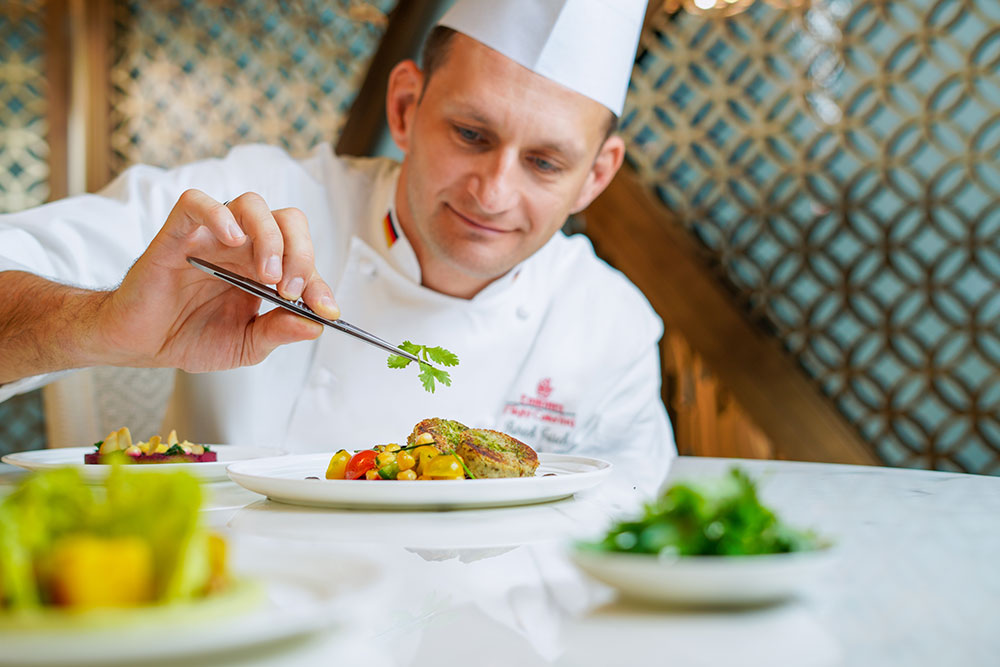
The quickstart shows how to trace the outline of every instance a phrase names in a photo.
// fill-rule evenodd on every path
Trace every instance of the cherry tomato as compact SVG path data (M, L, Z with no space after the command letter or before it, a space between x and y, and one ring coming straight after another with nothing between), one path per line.
M365 475L366 471L376 468L376 459L377 453L373 450L362 450L354 455L347 464L345 471L345 479L357 479Z

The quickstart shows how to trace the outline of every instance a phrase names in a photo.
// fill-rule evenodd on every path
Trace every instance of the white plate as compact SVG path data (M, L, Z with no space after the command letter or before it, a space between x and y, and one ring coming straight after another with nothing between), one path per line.
M768 604L788 598L804 590L833 560L830 548L803 552L747 556L690 556L662 560L652 555L593 551L576 548L569 553L573 562L589 575L617 589L623 596L645 602L691 606L743 606Z
M283 454L282 450L259 447L231 445L209 445L217 454L218 461L214 462L148 464L139 464L122 466L124 470L137 471L168 472L185 469L205 481L223 481L227 479L226 467L233 462L264 458L272 458ZM84 464L84 455L94 451L93 446L81 447L46 449L7 454L0 461L33 471L56 468L71 467L78 469L86 482L100 482L106 478L112 466L101 464Z
M41 630L0 633L0 665L55 664L130 664L231 651L323 630L344 633L372 590L384 585L381 570L371 562L355 556L326 557L324 567L282 567L279 557L271 553L263 566L244 573L260 580L265 587L265 598L250 610L212 619L186 623L176 617L168 627L143 625L138 610L124 626L69 630Z
M544 502L563 498L596 485L610 473L613 464L598 459L568 455L539 453L539 465L534 478L413 481L327 480L322 478L333 452L233 463L228 468L229 477L242 486L276 501L300 505L363 509L453 509L507 506ZM308 480L307 476L318 476L319 480Z

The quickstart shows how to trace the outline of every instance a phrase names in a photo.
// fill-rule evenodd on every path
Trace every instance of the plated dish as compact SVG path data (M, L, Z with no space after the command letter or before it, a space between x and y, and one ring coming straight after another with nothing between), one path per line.
M209 448L218 456L216 461L196 463L161 463L154 465L121 466L125 471L136 472L167 473L185 469L203 481L223 481L227 479L226 468L230 463L260 458L281 456L284 452L280 449L235 445L213 445ZM29 470L36 471L58 468L70 467L78 470L84 480L90 482L99 482L106 479L112 467L108 465L84 464L84 456L93 452L93 446L37 450L8 454L0 458L2 462Z
M790 527L758 499L755 481L736 467L725 478L697 483L675 483L659 497L646 505L641 515L616 522L600 539L575 544L569 555L575 564L591 576L618 589L624 596L650 602L700 606L764 604L784 599L800 591L807 581L830 562L831 544L813 532Z
M612 463L598 459L578 456L538 453L538 466L533 477L498 479L417 481L394 481L390 483L369 483L343 479L319 479L332 457L332 453L318 453L232 463L228 468L229 477L241 486L280 502L311 506L362 509L453 509L518 505L544 502L567 497L597 485L611 473Z
M217 456L208 445L197 444L186 440L180 441L175 430L171 430L167 438L162 438L158 435L153 436L147 441L133 441L129 428L124 427L112 432L101 441L95 443L93 452L84 455L84 464L151 464L216 462Z
M353 452L343 449L334 454L326 469L325 478L331 480L406 481L428 481L525 477L533 477L539 464L537 453L528 445L507 434L495 430L470 428L458 421L431 417L417 423L403 445L391 443Z
M245 646L299 634L341 622L357 608L350 600L350 592L370 587L381 578L377 568L354 557L349 564L324 558L324 568L289 569L280 554L253 553L234 560L229 540L202 524L200 483L189 474L130 473L117 465L100 489L84 483L76 469L49 470L28 476L0 506L0 664L81 663L135 662ZM302 554L296 562L307 562L310 554Z

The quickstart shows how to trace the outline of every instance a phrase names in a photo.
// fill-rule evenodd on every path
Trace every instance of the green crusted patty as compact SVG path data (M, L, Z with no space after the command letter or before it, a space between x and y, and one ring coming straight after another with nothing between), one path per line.
M470 429L464 432L460 444L456 450L476 477L494 478L503 477L528 477L533 476L538 465L537 454L530 446L504 433L486 429Z
M461 442L463 434L470 429L458 421L439 418L430 418L417 423L407 439L407 446L415 445L417 437L423 433L429 433L434 439L434 443L441 452L454 451Z

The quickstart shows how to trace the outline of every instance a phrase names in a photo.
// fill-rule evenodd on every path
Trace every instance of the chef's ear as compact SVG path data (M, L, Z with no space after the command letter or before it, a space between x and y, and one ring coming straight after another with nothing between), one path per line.
M404 60L396 65L391 71L388 82L386 102L386 114L388 127L393 138L400 150L406 153L409 145L409 136L414 123L414 115L422 93L424 77L423 73L413 60Z
M613 134L605 140L592 165L584 183L570 213L577 213L587 207L609 184L623 163L625 152L625 142L618 134Z

